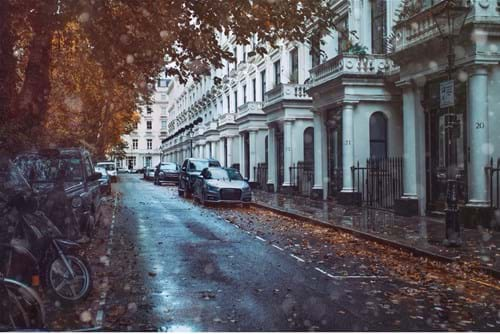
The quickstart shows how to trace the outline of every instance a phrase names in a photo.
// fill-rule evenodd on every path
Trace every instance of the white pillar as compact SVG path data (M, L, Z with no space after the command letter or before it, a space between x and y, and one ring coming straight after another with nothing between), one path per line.
M292 149L293 151L293 141L292 132L293 120L285 119L284 122L284 179L283 186L291 186L290 173L290 167L292 166L293 158Z
M247 177L249 176L245 175L245 151L244 134L240 134L239 138L240 150L239 165L240 163L240 172L243 177Z
M250 175L248 176L250 181L253 182L255 181L254 169L257 165L256 153L257 147L256 148L257 141L256 143L257 137L257 130L251 130L249 133L249 148L250 152L249 157L250 161L249 162L249 168L250 166L249 173Z
M276 131L274 127L270 126L268 130L268 179L267 184L273 186L273 191L276 191L277 187L277 180L276 149L275 144L276 146L276 140L275 135Z
M326 161L326 155L323 154L324 149L323 140L326 136L323 119L321 112L317 111L313 113L314 121L314 178L313 193L317 194L316 196L323 198L325 197L325 193L323 185L324 174L323 173L324 161Z
M343 105L342 118L342 132L343 148L342 152L343 162L343 187L342 192L354 192L354 187L351 169L352 166L354 166L354 141L353 134L354 130L353 125L353 121L354 105L351 103L346 103Z
M206 159L210 158L210 142L207 142L205 145L205 151L204 158Z
M404 140L403 175L404 179L403 184L403 198L410 198L417 199L417 153L416 148L417 140L416 117L416 103L418 102L415 98L415 88L409 84L403 87L403 123L404 129L403 133L404 135L403 142Z
M488 134L488 71L486 67L482 66L474 67L469 75L467 116L468 124L470 160L468 172L469 178L469 196L468 205L483 206L488 205L488 185L487 176L484 169L487 166L489 158L492 152L491 145Z
M232 151L232 147L233 137L227 137L227 164L230 168L233 163Z
M220 138L218 146L219 149L218 158L219 161L222 166L228 167L230 167L226 165L225 158L224 142L224 138Z

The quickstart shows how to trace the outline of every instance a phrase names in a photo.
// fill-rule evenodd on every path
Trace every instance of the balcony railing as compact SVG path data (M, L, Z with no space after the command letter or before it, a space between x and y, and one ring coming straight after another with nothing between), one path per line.
M265 93L265 99L264 106L272 105L272 104L286 100L290 100L311 101L311 97L306 93L307 86L302 84L280 84L271 90Z
M262 110L262 102L248 102L238 107L238 112L235 119L239 119L248 115L254 114L257 115L263 115L264 113Z
M218 124L220 126L232 124L235 124L235 114L233 113L226 113L224 114L223 114L219 117Z
M442 7L448 2L443 0L430 7L426 8L415 14L403 20L394 26L394 38L393 42L394 52L398 52L415 46L432 39L440 36L439 30L433 17L433 13L440 11ZM498 20L498 12L500 6L490 5L486 2L482 1L475 1L471 2L466 0L462 0L455 2L460 6L467 6L471 8L465 24L471 20L479 20L485 22L494 22ZM461 24L458 19L456 24Z
M342 54L329 60L326 62L315 67L310 71L311 75L311 86L316 86L328 81L334 80L344 75L377 75L384 74L393 70L397 68L396 67L391 59L384 55L367 55L363 56L350 54Z

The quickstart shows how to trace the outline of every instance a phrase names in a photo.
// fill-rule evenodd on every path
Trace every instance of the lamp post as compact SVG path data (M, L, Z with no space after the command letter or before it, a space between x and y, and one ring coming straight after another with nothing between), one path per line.
M433 18L439 30L441 37L447 41L447 81L440 83L440 94L441 108L447 108L447 112L445 116L446 140L448 145L446 154L447 172L447 188L446 207L445 211L446 215L446 237L443 243L447 246L460 246L462 242L461 231L458 219L457 178L457 167L451 153L454 145L453 136L453 130L456 125L455 102L455 93L453 76L455 69L455 39L459 37L470 9L469 7L460 6L456 0L445 0L436 6L432 13Z

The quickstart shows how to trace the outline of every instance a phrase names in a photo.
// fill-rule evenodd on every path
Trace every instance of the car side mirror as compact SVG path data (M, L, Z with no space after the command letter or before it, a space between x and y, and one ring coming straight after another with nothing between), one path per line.
M242 179L245 181L248 182L249 180L250 179L246 177Z
M182 167L181 171L182 170L184 173L186 171L186 167Z

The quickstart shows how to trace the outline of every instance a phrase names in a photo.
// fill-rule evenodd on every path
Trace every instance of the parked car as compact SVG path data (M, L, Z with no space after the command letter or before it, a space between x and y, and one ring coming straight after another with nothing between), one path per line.
M100 187L101 194L107 194L107 195L111 194L111 178L104 167L100 167L98 166L94 168L96 172L101 173L101 178L99 179Z
M75 230L80 237L83 232L89 236L93 233L96 222L100 219L101 211L101 199L99 179L102 177L101 173L96 173L93 166L91 157L88 151L80 148L64 148L59 149L42 149L22 153L17 156L15 162L25 177L38 194L42 211L55 223L61 225L68 218L73 222Z
M162 182L169 182L178 184L179 179L179 166L175 163L168 162L166 163L162 163L158 164L155 170L154 179L154 185L161 185Z
M189 158L184 161L182 165L179 177L178 192L179 196L189 197L192 193L194 184L196 180L200 174L202 170L208 167L221 167L219 161L212 159L205 159Z
M144 170L143 174L143 178L146 180L154 180L154 177L155 169L151 167L145 167Z
M248 183L235 168L208 167L202 170L201 174L196 180L194 184L193 195L194 198L203 204L208 202L221 203L250 203L252 198L251 189Z
M106 169L107 173L110 177L111 178L111 182L116 182L117 180L117 170L115 164L115 162L111 161L108 161L104 162L99 162L95 165L98 167L102 167Z

